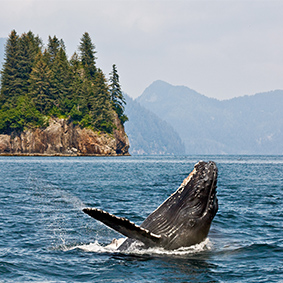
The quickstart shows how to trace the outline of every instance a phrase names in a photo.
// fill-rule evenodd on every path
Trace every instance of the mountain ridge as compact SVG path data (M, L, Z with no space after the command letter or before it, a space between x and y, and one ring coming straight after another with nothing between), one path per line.
M283 90L277 90L255 94L250 96L243 96L226 100L219 100L207 97L189 88L182 86L174 86L162 81L155 81L136 99L141 105L150 110L162 119L168 122L179 134L185 145L187 154L282 154L283 150L280 142L283 137L283 116L280 105L283 105Z
M181 155L185 153L184 146L178 134L168 123L163 120L159 118L153 113L149 110L145 108L126 94L124 94L127 103L125 108L125 112L129 119L125 124L125 130L127 134L130 141L130 154L135 155Z

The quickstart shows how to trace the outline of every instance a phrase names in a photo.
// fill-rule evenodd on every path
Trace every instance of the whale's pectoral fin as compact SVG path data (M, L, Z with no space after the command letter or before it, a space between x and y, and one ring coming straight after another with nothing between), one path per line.
M98 220L102 222L106 225L127 237L135 239L140 241L149 246L156 245L161 241L162 235L156 235L152 233L148 230L136 225L132 222L125 218L118 217L102 210L94 208L83 208L83 212Z

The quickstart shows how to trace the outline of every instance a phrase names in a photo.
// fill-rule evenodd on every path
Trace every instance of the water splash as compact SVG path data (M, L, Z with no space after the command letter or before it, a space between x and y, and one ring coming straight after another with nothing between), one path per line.
M30 175L27 180L26 194L29 199L31 210L33 210L36 215L41 215L38 217L40 226L39 227L45 235L48 235L48 246L51 246L51 249L68 250L71 241L74 243L74 238L78 238L79 236L81 226L79 222L76 222L77 216L85 205L82 200L73 193L67 190L67 188L63 188L49 182L45 179ZM73 227L74 226L78 228L74 235L69 234ZM72 218L73 222L70 222L70 218Z
M34 197L36 197L42 201L43 200L46 202L57 200L57 201L69 204L74 208L80 210L86 206L82 201L81 199L74 195L74 194L67 191L66 190L52 184L51 184L46 180L39 179L35 177L29 176L28 181L28 185L30 192L34 194Z
M209 239L210 238L206 238L204 241L198 244L188 247L182 247L178 249L174 250L166 250L162 248L158 247L155 248L141 249L137 246L131 246L129 250L125 252L130 254L147 255L155 255L182 256L190 254L194 254L209 250L211 250L212 246L212 244Z
M203 242L189 247L184 247L174 250L166 250L162 248L158 247L145 249L142 249L139 244L132 245L128 250L122 252L118 251L116 245L111 244L106 246L101 246L97 240L94 243L78 245L68 248L68 250L80 249L87 252L100 253L117 253L117 252L126 254L131 255L159 255L178 256L182 256L186 255L199 253L205 251L212 250L212 244L207 237Z
M54 190L58 191L58 193L61 197L63 201L64 201L72 206L74 206L72 207L81 211L86 206L81 199L74 195L61 189L57 188Z

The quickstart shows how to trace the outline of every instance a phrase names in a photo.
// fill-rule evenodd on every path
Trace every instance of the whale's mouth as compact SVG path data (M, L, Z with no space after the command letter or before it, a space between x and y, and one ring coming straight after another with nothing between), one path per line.
M217 212L218 208L218 201L216 196L217 190L216 192L217 187L216 182L217 184L217 170L214 170L213 172L213 176L212 176L210 188L209 193L207 199L207 203L204 210L202 217L204 217L208 214L213 218Z
M190 211L192 218L201 218L205 217L209 215L213 219L218 209L218 203L216 195L217 181L218 170L215 163L211 161L206 163L201 161L202 162L197 163L188 183L192 183L186 194L187 202L186 206Z

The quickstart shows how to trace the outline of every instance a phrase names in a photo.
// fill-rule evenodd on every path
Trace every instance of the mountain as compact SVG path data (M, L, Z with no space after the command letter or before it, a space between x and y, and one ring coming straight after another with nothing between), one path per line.
M185 149L180 137L174 129L167 123L156 116L155 114L141 106L140 104L125 94L124 96L127 102L125 112L129 119L125 124L125 130L128 136L130 143L130 154L153 155L179 155L185 153Z
M184 86L174 86L162 81L156 81L150 85L136 101L154 113L160 118L166 121L177 131L185 145L187 154L283 154L283 114L282 110L283 100L283 91L279 90L231 99L222 101L204 96L189 88Z

